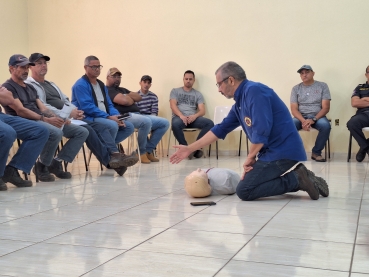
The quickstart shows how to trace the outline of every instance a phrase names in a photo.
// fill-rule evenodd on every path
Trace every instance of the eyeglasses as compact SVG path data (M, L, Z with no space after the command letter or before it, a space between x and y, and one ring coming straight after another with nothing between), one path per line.
M35 62L36 67L37 66L40 66L49 64L49 61L38 61L40 62Z
M219 88L223 82L230 78L232 76L229 76L227 77L218 83L216 83L216 86Z
M97 66L93 65L95 66L91 66L87 65L88 68L89 66L92 70L96 71L97 70L102 70L100 69L104 67L101 65Z
M121 79L122 77L118 75L114 75L109 77L112 77L110 78L117 79Z

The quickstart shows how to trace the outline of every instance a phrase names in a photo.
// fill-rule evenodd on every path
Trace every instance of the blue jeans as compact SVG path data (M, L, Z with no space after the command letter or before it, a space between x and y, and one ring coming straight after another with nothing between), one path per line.
M197 128L201 129L201 130L196 140L198 140L206 134L214 125L213 121L207 118L203 117L198 117L195 121L190 124L186 126L181 119L177 116L176 116L172 118L172 130L175 137L181 146L182 145L188 145L186 140L185 139L183 131L184 128Z
M64 125L64 126L62 130L63 132L63 136L69 139L60 151L57 156L59 158L69 163L72 163L76 155L77 155L86 139L88 137L89 133L87 129L81 126L73 124Z
M115 121L105 118L94 118L94 122L98 122L103 124L107 126L112 138L114 138L116 144L120 143L122 141L131 135L134 131L134 126L130 122L124 121L126 126L127 127L120 127Z
M253 166L253 169L245 175L244 179L240 181L237 187L236 192L239 198L245 201L249 201L264 197L279 195L289 192L294 192L298 190L298 178L296 173L292 171L282 176L281 175L295 165L298 161L284 159L270 162L257 161Z
M130 113L131 117L126 120L127 121L133 124L133 125L138 131L138 142L139 150L141 155L147 153L152 153L153 149L155 149L157 145L169 127L169 122L167 119L155 116L149 115L143 115L136 113ZM148 137L151 131L151 135L149 139Z
M115 153L119 151L116 144L109 131L108 127L103 124L97 122L93 122L85 120L88 124L82 126L86 128L89 132L89 135L86 140L87 147L89 148L96 157L104 166L108 167L109 162L111 157L111 153Z
M317 129L319 132L315 142L315 144L311 152L317 155L320 156L325 145L329 137L331 129L331 125L327 118L325 117L321 117L323 118L318 119L316 123L310 126L313 128ZM302 129L302 125L300 121L298 119L294 118L293 119L293 120L298 131ZM309 118L314 118L312 117L306 117Z
M16 116L7 115L0 112L0 177L4 176L3 175L10 148L12 147L13 143L16 138L17 138L23 141L18 150L9 163L9 165L25 172L29 173L49 137L49 133L47 129L37 122Z

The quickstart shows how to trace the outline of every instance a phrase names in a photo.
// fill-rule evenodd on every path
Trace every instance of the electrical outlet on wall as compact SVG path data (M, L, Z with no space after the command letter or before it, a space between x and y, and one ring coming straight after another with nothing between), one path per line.
M339 119L335 119L335 126L339 126Z

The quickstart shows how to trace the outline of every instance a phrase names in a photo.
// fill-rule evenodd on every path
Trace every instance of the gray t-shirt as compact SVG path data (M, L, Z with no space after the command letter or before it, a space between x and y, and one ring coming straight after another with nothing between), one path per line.
M170 94L170 99L176 99L177 101L177 106L178 108L184 116L189 116L194 114L197 112L198 104L202 104L204 103L204 99L201 93L198 91L194 89L188 92L183 89L183 87L179 87L181 88L173 88ZM173 117L177 116L174 114L172 114L172 118Z
M94 84L92 84L94 90L96 95L96 97L98 104L99 109L105 112L106 112L106 108L104 102L104 98L100 87L98 83Z
M234 194L238 185L240 181L240 176L234 171L224 168L212 168L210 169L202 169L205 173L206 171L208 176L209 182L210 187L211 186L212 190L211 194L214 195L218 194L223 195Z
M327 84L323 82L315 81L312 85L306 86L302 83L299 84L293 87L291 94L290 103L298 103L298 108L300 112L304 117L311 116L315 116L322 108L322 100L331 100L330 92Z
M59 93L49 82L45 81L46 82L39 82L40 85L44 88L46 100L46 103L60 110L63 108L64 104L64 103L61 99L61 97Z

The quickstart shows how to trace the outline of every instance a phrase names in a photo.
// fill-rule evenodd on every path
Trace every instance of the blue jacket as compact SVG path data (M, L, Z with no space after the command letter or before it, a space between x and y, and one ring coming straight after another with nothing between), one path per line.
M72 104L76 106L80 110L84 110L85 119L92 121L95 118L106 118L112 115L118 115L120 114L114 107L108 94L108 89L104 86L106 98L109 114L101 110L97 106L94 101L94 97L90 83L86 79L82 77L76 81L72 88Z
M227 117L220 123L215 126L210 130L219 138L224 139L227 134L237 127L241 125L250 140L254 144L264 144L258 155L259 160L264 161L274 161L282 159L287 159L299 161L306 161L306 155L301 138L294 124L288 108L272 89L260 83L244 80L236 90L234 96L235 103Z

